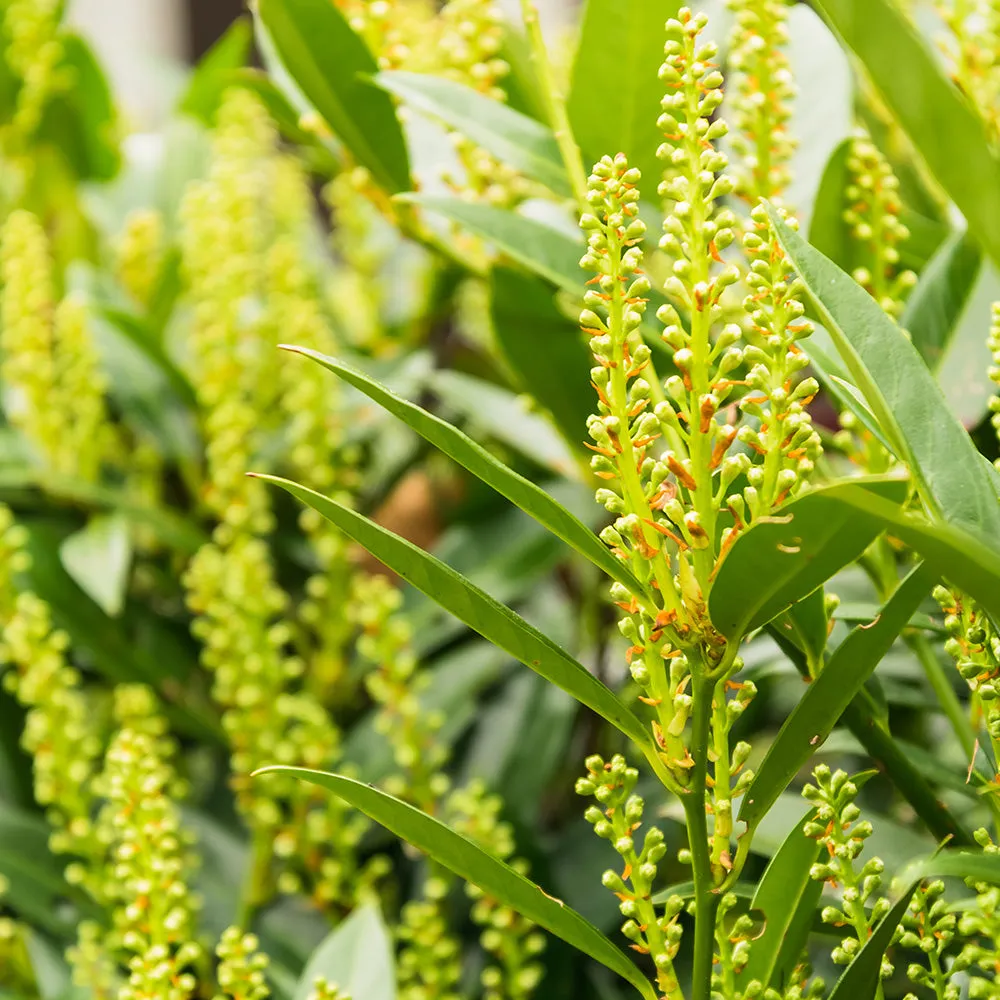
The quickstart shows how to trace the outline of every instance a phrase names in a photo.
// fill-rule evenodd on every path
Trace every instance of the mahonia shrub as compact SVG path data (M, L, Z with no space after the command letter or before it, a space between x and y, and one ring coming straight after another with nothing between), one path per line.
M525 0L518 25L490 0L258 0L251 12L264 70L251 69L249 24L239 21L192 73L161 136L129 136L98 59L55 0L0 0L0 993L13 998L304 1000L515 1000L642 996L649 1000L951 1000L1000 997L1000 488L999 154L1000 8L994 0L730 0L725 4L590 3L561 28Z

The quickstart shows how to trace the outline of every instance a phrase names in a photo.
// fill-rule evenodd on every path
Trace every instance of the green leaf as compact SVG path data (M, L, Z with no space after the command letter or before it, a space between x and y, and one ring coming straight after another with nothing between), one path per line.
M865 494L868 490L901 502L905 497L907 485L903 480L872 478L846 481L811 491L782 506L773 517L763 518L739 536L722 563L709 595L709 613L714 626L728 638L741 636L766 623L824 583L833 574L856 559L882 531L881 524L858 518L834 501L843 491L852 490Z
M496 267L491 272L491 303L493 332L498 351L510 370L515 383L546 407L570 447L578 449L586 434L587 419L594 410L596 398L590 383L591 356L577 325L563 316L554 300L551 288L534 276L510 268Z
M400 98L412 108L434 117L463 134L507 165L543 184L558 196L570 197L572 193L558 146L550 129L538 121L459 83L432 75L400 71L382 71L374 80L379 86Z
M588 166L606 154L626 153L631 164L642 172L641 188L652 202L663 168L654 154L664 138L656 124L660 115L663 84L659 82L658 71L663 59L665 20L675 16L681 4L676 0L661 0L655 3L644 0L586 0L567 102L567 112L572 132L584 155Z
M276 484L316 510L397 574L475 631L565 691L609 722L641 747L650 748L651 737L643 723L616 695L553 641L442 562L414 545L335 501L295 483L269 475L257 475L262 479Z
M915 146L938 182L966 217L970 232L996 263L1000 264L1000 163L983 119L947 77L945 69L894 0L816 0L815 7L862 63L881 98Z
M580 472L573 455L551 421L536 409L535 402L493 382L454 369L440 368L430 373L430 384L434 393L446 407L457 412L473 426L534 464L548 469L564 478L579 480Z
M590 529L536 484L510 469L472 439L442 419L398 396L363 373L335 359L305 348L286 346L288 350L312 359L365 394L453 460L501 494L614 579L620 581L634 591L641 592L642 586Z
M192 73L185 90L177 106L180 112L190 115L208 126L212 125L224 92L234 82L234 72L246 66L251 52L253 40L252 25L246 17L239 17L202 58Z
M810 809L796 824L771 859L752 897L750 908L764 913L765 923L762 933L754 939L749 961L738 978L744 985L758 979L765 987L781 981L799 959L806 944L823 888L823 883L810 878L809 871L818 859L821 846L817 840L807 837L802 827L815 813Z
M330 985L335 985L350 997L362 997L366 1000L395 1000L396 992L394 947L377 905L369 903L356 909L332 931L317 947L310 957L296 986L292 1000L308 1000L314 993L317 978L324 978Z
M806 656L808 664L820 664L827 644L829 629L829 621L826 610L824 589L819 587L794 604L785 612L774 620L775 627L786 635Z
M50 142L62 151L80 180L107 181L116 176L121 164L118 114L110 86L101 66L87 42L77 34L67 33L62 36L62 59L56 71L65 75L69 83L45 108L39 127L39 136Z
M944 523L930 521L921 515L905 513L902 509L867 490L845 484L830 495L831 504L844 508L838 518L849 512L854 521L867 521L872 529L885 530L914 549L937 574L970 595L991 615L1000 615L1000 551L970 533Z
M770 747L742 801L739 817L751 831L821 744L825 741L847 707L861 689L939 577L934 571L922 564L911 570L872 622L856 627L840 645L788 717Z
M377 65L365 42L354 32L337 6L327 0L257 0L257 16L278 58L301 92L350 151L357 162L368 169L376 183L392 194L411 189L408 154L402 130L389 95L373 86L367 78L377 74Z
M844 139L833 151L824 169L815 201L808 231L809 241L814 247L849 273L854 268L853 251L854 242L844 216L846 206L846 192L850 179L848 165L853 139Z
M930 261L908 300L901 322L902 327L911 335L912 342L930 369L937 370L947 350L981 269L982 255L977 245L966 232L955 232L937 251Z
M60 547L60 558L67 572L86 593L109 615L114 617L120 614L127 593L132 554L128 523L120 514L93 517L84 528L65 539Z
M656 994L651 984L629 958L581 916L507 865L492 856L470 840L404 802L367 785L339 775L292 767L268 767L257 773L285 773L326 788L442 865L607 967L635 987L646 1000L656 1000Z
M582 240L545 224L512 212L451 197L416 195L404 195L399 200L412 203L427 211L437 213L471 231L490 243L506 256L556 286L582 299L586 276L579 266L585 248Z
M962 425L950 413L941 388L925 366L913 344L860 285L791 230L769 206L769 212L781 245L806 285L807 293L852 377L899 455L910 466L922 498L931 511L988 538L1000 538L1000 510L994 490L982 470L976 449Z

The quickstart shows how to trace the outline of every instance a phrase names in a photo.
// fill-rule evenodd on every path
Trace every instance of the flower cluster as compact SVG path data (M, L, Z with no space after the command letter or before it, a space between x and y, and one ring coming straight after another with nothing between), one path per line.
M32 755L35 800L45 808L52 827L51 846L55 852L76 858L67 871L67 878L99 895L97 862L100 852L92 822L94 798L92 783L102 749L101 732L77 669L68 658L68 634L54 627L49 606L34 593L20 586L19 576L30 568L24 529L15 524L8 508L0 505L0 636L0 668L5 686L27 710L21 746Z
M913 272L899 267L900 257L899 246L909 238L909 231L900 219L902 204L899 195L899 182L882 152L867 137L853 140L847 164L851 180L846 192L847 207L843 215L860 254L860 260L853 272L854 277L878 302L887 314L897 319L902 313L906 292L915 285L916 277Z
M831 954L835 963L848 964L867 940L872 929L890 908L889 900L876 895L882 884L883 861L875 856L858 868L857 861L872 830L870 822L860 819L860 810L855 801L859 789L844 771L831 772L825 764L812 771L815 784L807 784L801 794L816 807L815 815L805 824L804 833L824 846L829 858L812 866L810 876L841 889L841 908L826 906L821 913L823 921L836 927L849 927L854 933L843 938ZM881 972L883 978L890 976L893 970L887 959L883 958ZM875 897L870 909L866 905Z
M993 362L988 371L989 376L996 386L1000 387L1000 302L992 304L991 313L991 324L987 341L987 345ZM995 391L989 402L989 407L991 414L991 423L1000 441L1000 391Z
M1000 984L1000 887L986 882L978 882L973 880L969 886L976 892L975 905L962 912L958 922L958 933L967 940L952 967L956 971L969 971L969 997L975 1000L986 1000L996 995ZM995 856L998 852L998 847L985 829L976 830L975 839L985 854Z
M791 180L790 162L796 147L787 130L795 91L787 55L788 37L788 0L727 0L735 15L729 50L729 63L735 72L736 95L731 101L735 131L732 137L732 147L739 157L737 192L754 206L760 198L778 199Z
M105 398L106 384L87 325L85 306L72 296L57 304L48 242L38 218L26 211L16 211L10 215L0 232L0 282L3 288L0 300L0 348L4 352L0 370L5 386L5 404L10 421L24 434L45 468L55 473L92 481L98 477L101 467L113 451L113 432L106 413Z
M662 831L654 825L646 828L641 846L636 846L635 833L641 825L645 806L644 800L634 792L639 772L628 765L620 754L608 761L594 754L584 762L588 773L576 782L576 793L597 800L584 813L599 837L609 841L622 859L623 874L610 869L603 874L602 883L620 899L620 911L626 919L621 929L637 951L650 955L657 971L657 986L665 997L673 998L681 995L674 964L679 948L683 929L678 919L685 905L681 897L671 897L659 914L652 898L652 887L657 875L657 866L667 852Z
M106 799L98 823L109 853L109 900L114 907L115 940L128 957L129 978L119 995L122 1000L146 1000L153 997L182 1000L193 994L197 984L190 968L202 954L195 940L194 924L197 902L188 887L188 845L180 824L180 810L169 792L175 775L162 753L162 743L147 733L125 727L118 732L108 749L99 787Z
M934 8L944 23L947 33L938 40L950 65L953 80L974 104L994 132L1000 131L1000 114L997 109L1000 96L1000 69L996 56L1000 49L1000 13L992 0L934 0Z
M989 617L974 601L944 586L937 586L933 595L945 614L945 628L949 636L945 643L945 650L954 660L958 670L972 692L974 712L981 715L995 751L1000 748L1000 652L1000 640Z
M164 219L159 210L142 208L132 211L127 217L116 248L116 271L119 282L135 303L143 310L148 310L164 262L165 246Z
M59 0L7 0L0 18L0 42L3 58L17 85L15 106L10 118L0 129L0 141L15 153L23 153L42 120L42 116L50 99L64 84L59 71L59 65L63 57L63 45L60 36L62 5Z
M956 938L958 918L943 895L946 887L940 880L919 885L911 899L908 912L903 918L897 940L902 947L920 952L926 963L914 962L907 967L907 977L916 985L931 990L939 1000L958 1000L960 993L959 985L950 979L951 973L958 971L953 964L949 971L945 965L945 954Z
M265 978L265 971L269 963L267 956L260 951L258 939L252 934L246 934L233 926L224 931L215 949L219 962L216 975L221 994L216 1000L227 998L234 1000L266 1000L271 994Z

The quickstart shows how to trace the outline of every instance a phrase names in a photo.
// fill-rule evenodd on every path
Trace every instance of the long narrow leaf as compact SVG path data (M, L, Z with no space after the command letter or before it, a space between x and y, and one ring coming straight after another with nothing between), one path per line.
M256 14L268 37L276 55L299 89L362 166L367 168L376 182L391 194L411 189L409 162L404 136L389 95L373 86L366 78L376 75L378 67L363 39L355 33L339 8L328 0L257 0Z
M905 497L906 483L900 480L876 478L853 480L814 490L785 505L772 517L757 522L737 539L723 562L711 591L708 608L714 626L727 637L741 636L762 625L816 589L839 570L859 556L883 529L876 521L855 518L847 509L832 502L845 489L865 492L865 488L899 501Z
M894 446L894 451L909 464L923 499L933 513L987 538L1000 538L1000 506L983 470L973 443L959 421L949 411L944 393L905 334L860 285L792 230L769 208L780 244L805 283L807 293L857 385Z
M465 434L445 421L397 395L363 373L335 359L305 348L283 345L285 349L310 358L365 394L453 460L501 494L614 579L623 583L634 592L641 592L641 585L590 529L538 486L509 468Z
M433 116L457 130L506 164L544 185L556 194L569 197L572 193L556 141L551 130L538 121L459 83L428 74L399 71L384 71L375 76L375 83L417 110Z
M742 802L739 818L752 830L802 767L829 735L847 707L889 649L938 578L935 572L921 564L910 572L871 623L857 626L841 644L786 720L760 766Z
M656 1000L656 993L649 981L625 954L580 915L465 837L406 803L366 784L334 774L293 767L270 767L258 772L287 774L326 788L441 864L613 971L633 986L647 1000Z
M277 477L261 475L262 479L273 482L316 510L400 576L468 626L594 711L639 745L648 747L652 738L641 721L617 696L553 641L530 625L509 608L494 599L438 559L339 503L295 483Z

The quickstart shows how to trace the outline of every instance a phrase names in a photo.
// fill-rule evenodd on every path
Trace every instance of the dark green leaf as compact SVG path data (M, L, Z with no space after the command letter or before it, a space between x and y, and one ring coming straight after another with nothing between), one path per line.
M356 909L330 933L311 955L295 989L293 1000L309 1000L315 993L316 979L321 978L331 985L335 985L349 997L362 997L366 1000L395 1000L396 992L394 946L377 905L369 903Z
M665 20L676 15L681 4L676 0L652 3L645 0L586 0L566 108L574 136L582 150L588 166L606 154L626 153L632 166L641 169L643 179L641 186L648 200L653 200L663 168L654 154L664 138L657 126L663 89L657 74L663 60Z
M930 369L936 371L944 357L971 294L982 265L982 254L967 232L955 232L935 253L908 300L901 324L910 334L914 345Z
M247 65L252 46L252 26L247 18L241 17L236 20L202 58L192 73L187 86L178 104L178 111L191 115L209 127L213 123L224 92L234 81L233 73Z
M132 557L132 548L127 520L119 514L93 517L84 528L66 538L60 546L60 557L67 572L86 593L111 617L119 615L123 607L127 590Z
M498 492L612 577L639 593L642 589L621 561L617 559L592 531L542 489L506 466L481 446L459 430L438 417L398 396L361 372L334 359L307 349L290 346L286 348L312 359L365 394L459 464Z
M577 448L586 435L587 419L595 409L596 397L590 383L591 356L577 325L563 316L553 299L551 288L537 278L509 268L495 267L491 275L491 303L494 337L501 356L509 367L518 386L547 408L570 446Z
M971 233L996 263L1000 264L1000 162L983 119L947 77L944 67L894 0L816 0L815 7L863 64L878 93L919 152L936 179L966 217Z
M411 189L409 163L404 137L389 95L373 86L367 78L377 74L377 65L365 42L355 33L338 7L327 0L257 0L257 14L276 55L299 89L362 166L367 168L377 184L392 194Z
M910 572L872 622L856 627L837 649L786 720L756 772L752 783L742 801L739 817L752 830L781 793L829 735L845 710L908 622L939 577L934 571L922 564Z
M543 184L556 194L567 197L572 193L558 147L551 130L536 120L457 82L430 75L400 71L383 71L374 79L377 84L417 110L436 117L494 155L506 165Z
M635 987L648 1000L656 1000L656 994L651 984L626 955L580 915L468 839L404 802L367 785L342 776L299 768L273 767L257 773L282 772L326 788L450 870L609 968Z
M729 638L741 636L764 624L810 593L859 556L882 530L880 524L858 518L834 501L842 492L853 490L866 494L868 490L902 502L907 491L905 481L874 478L847 481L811 491L780 508L773 517L761 519L738 537L723 562L709 596L709 613L715 627Z
M829 628L829 621L826 610L824 589L820 587L794 604L785 612L774 620L775 627L786 635L806 656L809 663L815 665L820 664L827 643Z
M944 394L907 337L860 285L786 226L773 209L769 209L780 243L804 281L809 296L858 388L862 391L874 415L894 446L893 450L910 466L922 498L932 512L987 538L1000 538L1000 509L994 491L982 469L975 448L964 428L949 412Z
M853 243L847 223L844 218L846 207L846 192L850 177L847 165L852 145L852 139L845 139L835 149L825 167L815 201L808 231L809 241L814 247L849 273L855 265L853 258Z
M442 562L414 545L335 501L295 483L275 477L261 475L262 479L275 483L316 510L400 576L478 633L568 693L616 727L637 744L648 749L652 739L643 723L618 697L553 641Z
M817 840L807 837L802 826L814 815L811 809L794 827L770 861L753 895L750 906L764 914L765 924L762 933L754 940L748 964L740 975L740 981L745 984L757 979L766 987L780 982L800 958L806 944L823 888L823 882L809 878L810 867L817 862L821 846Z

